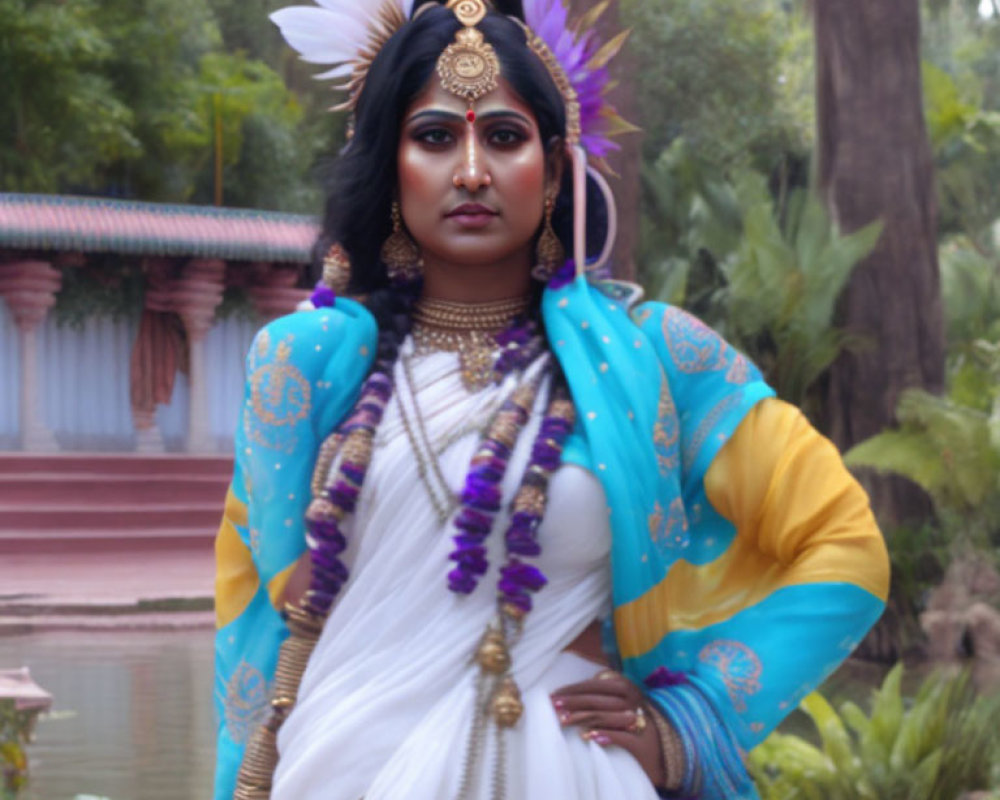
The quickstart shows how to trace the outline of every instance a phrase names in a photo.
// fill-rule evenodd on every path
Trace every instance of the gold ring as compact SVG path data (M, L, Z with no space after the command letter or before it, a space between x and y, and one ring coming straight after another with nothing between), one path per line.
M605 680L617 678L618 674L616 671L610 669L606 669L598 673L597 678L601 680Z
M645 730L647 726L647 722L644 710L641 706L634 710L635 719L628 729L630 732L638 734Z

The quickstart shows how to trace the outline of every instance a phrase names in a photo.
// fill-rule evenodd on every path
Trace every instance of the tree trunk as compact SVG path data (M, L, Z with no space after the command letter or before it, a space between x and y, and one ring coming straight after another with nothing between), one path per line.
M922 111L919 0L817 0L813 5L816 38L819 186L832 214L845 233L880 218L885 230L874 252L859 265L840 301L841 324L863 339L860 346L841 356L831 369L826 412L830 435L843 450L891 426L901 391L912 386L940 393L944 387L944 341L936 242L937 218L932 156ZM885 525L928 516L929 500L913 485L899 480L863 475L876 512Z

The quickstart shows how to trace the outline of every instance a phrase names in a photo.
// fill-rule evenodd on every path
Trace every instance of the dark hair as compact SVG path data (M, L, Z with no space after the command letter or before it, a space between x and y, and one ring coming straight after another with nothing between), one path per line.
M353 262L348 293L369 295L381 327L386 322L380 308L385 301L371 296L388 287L386 270L379 257L380 246L390 233L390 209L397 181L397 153L403 113L430 80L441 52L453 41L460 24L454 14L435 0L417 0L413 18L386 43L371 66L355 112L354 133L331 170L327 184L323 231L315 249L319 261L332 242L341 243ZM542 61L529 52L523 29L508 16L524 17L520 0L495 0L495 9L478 26L497 53L503 77L534 113L543 142L565 138L566 117L563 99ZM566 169L553 220L557 234L570 252L572 205L570 169ZM399 317L398 302L392 302L392 316ZM599 242L603 242L604 230L594 230ZM430 3L437 5L417 14L420 7Z

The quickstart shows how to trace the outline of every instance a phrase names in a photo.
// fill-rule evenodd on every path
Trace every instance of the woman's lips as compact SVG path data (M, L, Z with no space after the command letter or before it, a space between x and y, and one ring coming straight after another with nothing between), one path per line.
M497 215L497 212L490 208L479 204L462 204L451 211L445 216L450 220L452 220L462 228L471 229L478 229L488 226Z

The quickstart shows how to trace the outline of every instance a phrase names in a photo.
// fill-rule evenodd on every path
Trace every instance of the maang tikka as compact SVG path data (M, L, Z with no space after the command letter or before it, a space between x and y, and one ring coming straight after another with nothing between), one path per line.
M450 0L447 4L463 27L456 35L454 42L443 51L437 62L437 71L443 87L451 93L465 99L471 113L473 103L498 87L500 64L494 49L475 26L486 17L488 8L484 0Z
M392 232L383 244L380 253L381 260L386 265L390 282L396 286L402 286L413 282L420 278L422 270L422 262L418 248L415 242L403 228L400 206L398 201L393 201L391 210Z

